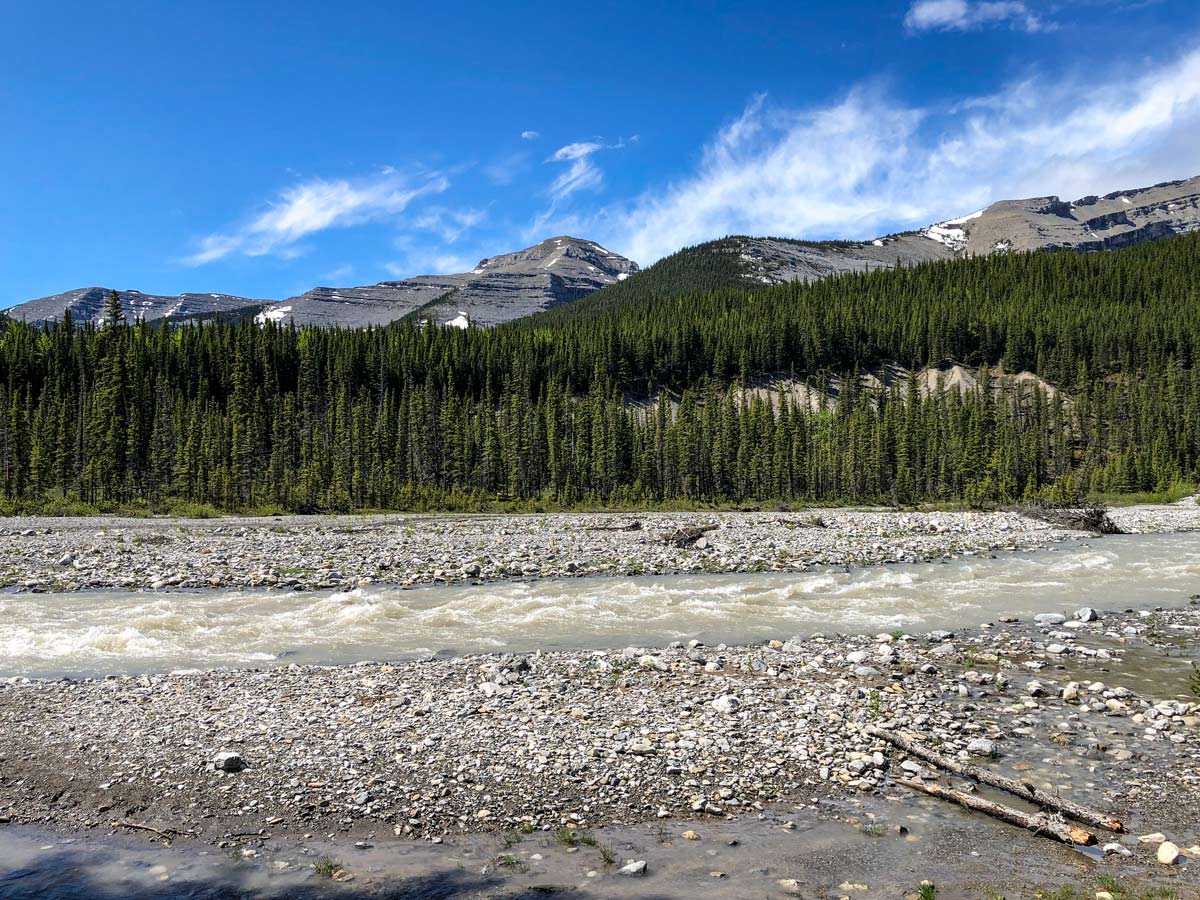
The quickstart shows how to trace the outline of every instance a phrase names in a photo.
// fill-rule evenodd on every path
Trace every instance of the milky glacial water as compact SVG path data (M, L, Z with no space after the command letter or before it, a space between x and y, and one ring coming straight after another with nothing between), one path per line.
M899 628L912 631L977 625L1007 613L1022 617L1045 611L1071 611L1082 605L1114 610L1180 603L1200 591L1200 534L1107 537L1062 544L1030 553L1007 553L936 563L797 573L560 579L419 588L369 587L347 592L217 591L191 592L101 591L64 594L0 593L0 676L84 676L197 668L349 663L433 654L661 645L683 639L736 643L822 631L875 632Z

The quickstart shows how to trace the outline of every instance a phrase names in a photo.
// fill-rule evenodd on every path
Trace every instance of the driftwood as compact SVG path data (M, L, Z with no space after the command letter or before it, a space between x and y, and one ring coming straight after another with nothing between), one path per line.
M629 532L639 531L644 527L641 521L636 520L631 523L624 525L602 525L592 526L589 530L598 531Z
M1124 833L1124 825L1116 818L1068 799L1051 794L1032 785L968 763L941 754L894 732L872 726L867 733L882 739L914 756L925 760L942 769L1003 790L1029 802L1057 811L1075 820L1119 833Z
M1085 829L1053 819L1044 813L1031 814L993 802L981 797L933 783L926 783L918 779L894 778L896 783L931 796L955 802L967 809L984 813L1006 822L1025 828L1035 833L1051 837L1065 844L1091 846L1097 842L1096 836Z
M685 548L707 533L716 529L720 526L716 524L708 524L710 525L692 526L679 529L663 537L665 542L676 547Z
M182 836L193 835L194 833L190 831L181 831L174 829L161 830L157 828L144 824L122 821L111 823L113 827L119 827L150 832L166 840L171 840L175 837Z
M1123 530L1112 521L1105 509L1094 507L1080 507L1045 505L1038 504L1023 507L1018 511L1024 516L1062 527L1099 534L1123 534Z

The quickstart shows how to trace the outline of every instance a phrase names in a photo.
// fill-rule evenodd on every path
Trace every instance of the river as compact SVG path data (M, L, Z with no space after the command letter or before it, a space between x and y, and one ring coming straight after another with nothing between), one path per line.
M198 668L350 663L434 654L663 645L675 640L740 643L815 632L917 631L975 625L1005 615L1027 617L1042 611L1071 611L1085 604L1100 609L1125 609L1177 603L1200 590L1200 533L1116 536L1069 542L1029 553L1007 553L935 563L793 573L558 579L405 589L368 587L342 592L226 591L96 591L65 594L13 593L0 595L0 676L78 677Z

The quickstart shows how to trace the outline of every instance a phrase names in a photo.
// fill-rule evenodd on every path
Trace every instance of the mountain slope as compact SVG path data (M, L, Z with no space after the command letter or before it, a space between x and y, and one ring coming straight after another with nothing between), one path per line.
M285 301L255 300L222 294L151 295L132 290L118 291L127 319L189 321L221 317L255 317L261 322L270 321L350 327L384 324L407 317L442 324L491 326L580 299L604 287L618 283L638 271L637 264L593 242L562 235L522 250L481 260L470 273L430 275L360 287L319 287ZM76 322L100 322L111 288L88 287L27 301L6 311L12 319L38 323L59 321L67 308Z
M556 312L552 318L573 318L607 306L625 306L681 294L715 289L752 288L795 281L809 282L848 272L862 272L993 253L1044 249L1089 252L1109 250L1200 229L1200 181L1198 177L1065 202L1054 196L995 202L982 210L918 230L861 241L806 241L774 237L732 236L686 248L659 261L619 285L605 289L585 302Z
M187 293L175 296L145 294L135 290L118 291L125 317L130 321L141 319L147 321L166 319L178 322L224 317L240 318L253 315L269 305L270 301L249 299L230 295ZM105 304L111 293L111 288L88 287L31 300L6 310L10 318L34 323L57 322L68 308L75 323L101 323Z
M593 242L561 235L520 251L481 260L470 273L424 276L354 288L321 287L269 307L260 316L260 320L293 321L300 325L323 324L356 327L385 324L406 317L443 324L491 326L577 300L609 285L616 284L639 270L635 263Z

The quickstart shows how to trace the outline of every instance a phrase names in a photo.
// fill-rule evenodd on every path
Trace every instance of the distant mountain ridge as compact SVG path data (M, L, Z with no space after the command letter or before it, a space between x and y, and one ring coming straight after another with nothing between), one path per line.
M618 283L638 271L638 265L594 242L565 235L545 240L523 250L482 259L472 271L460 274L428 275L352 288L320 287L284 301L256 300L222 294L151 295L131 290L118 291L127 319L191 321L215 317L254 317L261 322L269 321L353 327L385 324L408 317L438 324L492 326L579 299L606 286ZM59 321L67 308L76 322L100 322L111 288L89 287L28 301L6 311L9 317L34 323Z
M1199 176L1065 202L1056 196L999 201L972 213L912 231L861 241L808 241L775 237L731 236L685 248L640 271L637 264L589 240L562 235L521 250L481 260L471 272L422 276L358 287L320 287L283 301L255 300L223 294L150 295L130 290L118 292L128 319L194 321L219 316L357 328L407 319L462 327L496 325L572 304L558 315L581 315L598 304L621 304L690 291L816 280L836 275L976 255L1045 249L1099 252L1200 229L1200 180ZM36 323L57 321L67 307L77 322L99 321L110 289L93 286L33 300L8 309L7 316ZM574 302L594 294L587 304Z
M383 324L407 317L443 324L492 326L573 301L623 280L638 271L637 264L591 241L564 235L546 240L523 250L483 259L468 274L428 275L352 288L319 287L262 311L260 320L293 321L300 325L325 324L353 327Z
M187 293L175 296L147 294L134 290L117 290L124 313L129 322L140 318L149 321L167 318L179 322L194 321L227 316L236 318L253 315L272 304L271 300L257 300L217 293ZM87 287L28 301L5 311L10 318L35 323L58 322L69 308L73 320L78 324L102 322L105 305L113 291L110 287Z
M585 315L599 304L632 304L689 292L817 280L849 272L861 272L990 253L1041 250L1105 251L1200 229L1200 180L1200 176L1065 202L1056 196L999 201L972 213L912 231L860 241L810 241L787 238L734 235L687 247L649 266L628 280L560 313L566 316Z
M920 230L858 242L831 242L819 245L774 238L738 238L752 278L769 283L820 278L846 271L860 271L935 260L1013 251L1046 250L1104 251L1200 229L1200 176L1066 202L1055 196L999 201L971 214L933 224Z

